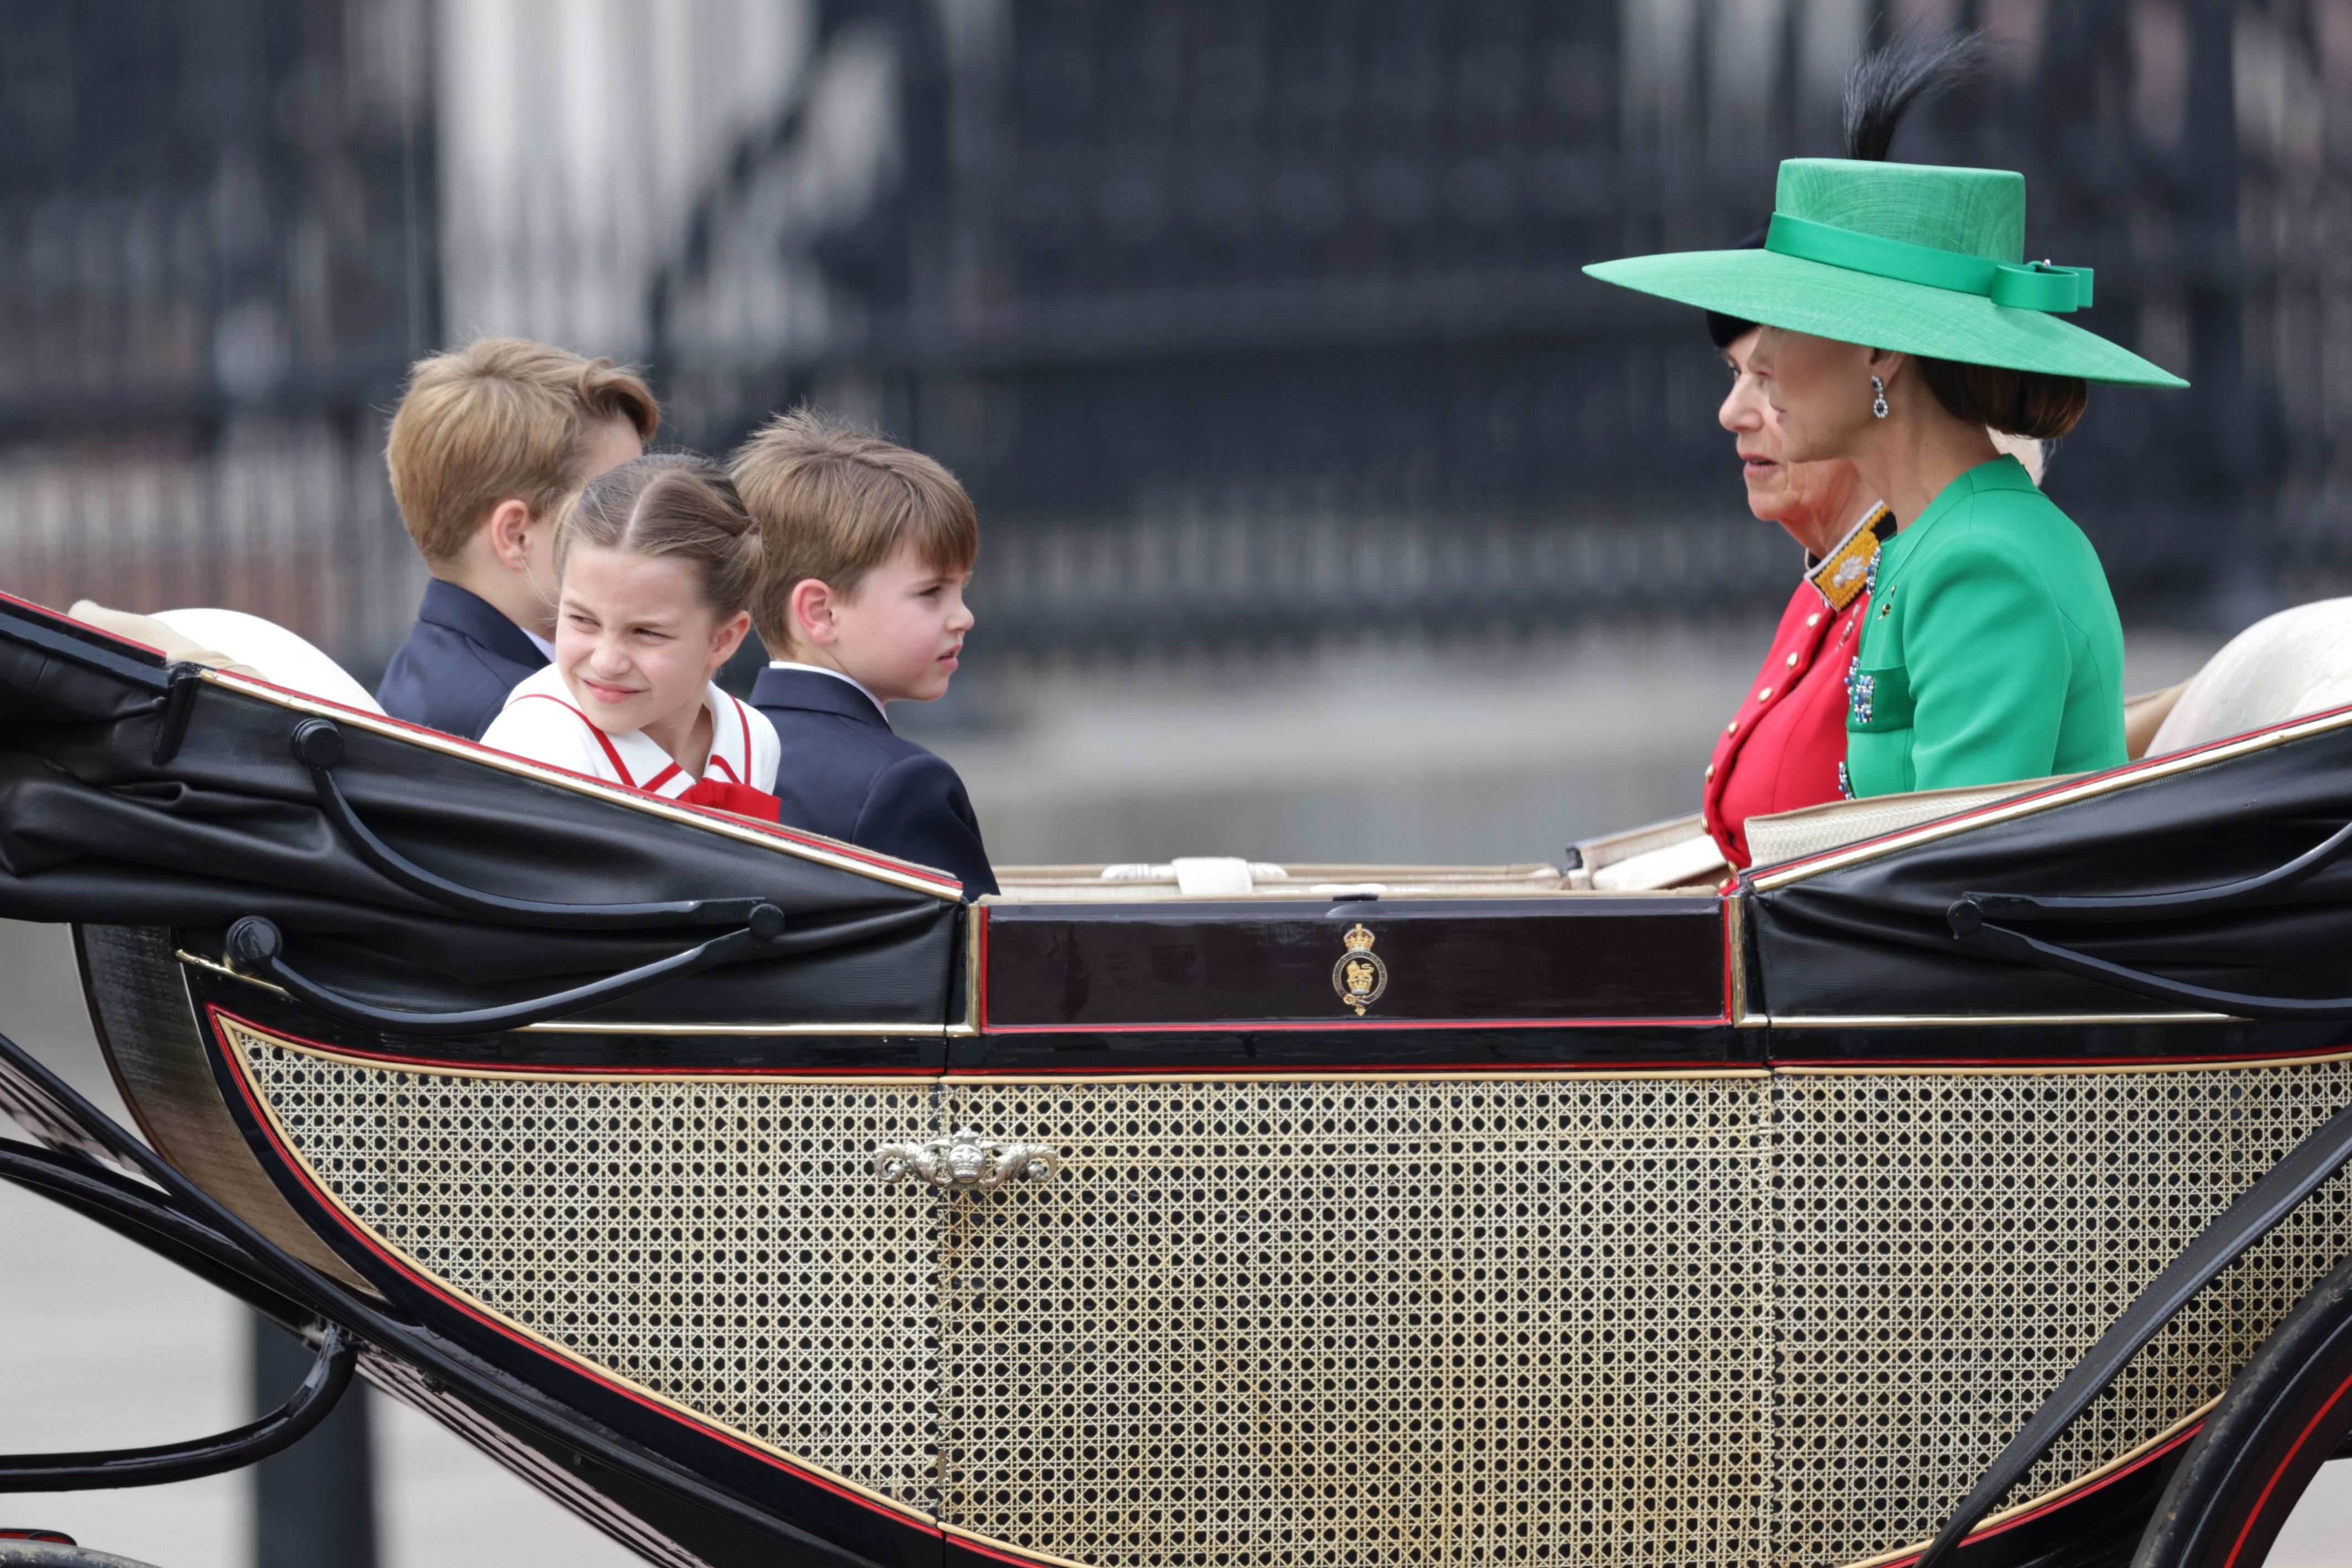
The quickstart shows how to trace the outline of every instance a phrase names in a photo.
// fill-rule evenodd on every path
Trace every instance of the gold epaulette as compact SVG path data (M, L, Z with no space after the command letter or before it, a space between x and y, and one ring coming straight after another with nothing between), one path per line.
M1807 573L1808 580L1832 611L1842 611L1865 590L1872 563L1885 541L1894 535L1896 523L1884 503L1880 503L1855 526L1843 540Z

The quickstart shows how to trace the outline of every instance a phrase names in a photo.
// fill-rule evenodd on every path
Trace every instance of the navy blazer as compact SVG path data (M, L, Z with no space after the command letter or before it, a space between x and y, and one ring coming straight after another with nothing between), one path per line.
M415 626L390 660L375 696L391 717L478 741L500 710L516 684L551 662L522 629L486 601L461 587L436 578L428 583Z
M950 873L961 881L968 899L998 891L966 790L952 767L934 753L894 733L879 708L850 682L821 672L766 668L758 676L749 701L773 723L782 745L774 792L782 803L781 822Z

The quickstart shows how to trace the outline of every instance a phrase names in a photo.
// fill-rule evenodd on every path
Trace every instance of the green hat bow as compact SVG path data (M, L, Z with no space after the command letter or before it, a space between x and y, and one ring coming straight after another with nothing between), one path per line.
M2018 265L1893 239L1776 212L1770 221L1765 249L1847 269L1987 298L2005 307L2065 313L2092 304L2093 269L2057 266L2047 260Z
M2179 387L2187 383L2125 349L2059 318L2092 305L2093 269L2023 260L2025 181L2011 172L1829 159L1800 159L1781 163L1774 211L1764 248L1676 253L1593 264L1583 270L1602 280L1748 321L1898 352L2118 384Z

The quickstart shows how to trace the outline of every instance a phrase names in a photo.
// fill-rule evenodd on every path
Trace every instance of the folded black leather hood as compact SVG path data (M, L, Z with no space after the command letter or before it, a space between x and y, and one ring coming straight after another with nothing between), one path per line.
M1969 952L1955 938L1946 912L1963 894L1980 891L2054 897L2147 896L2216 887L2266 873L2306 853L2352 820L2352 714L2284 727L2267 745L2216 747L2212 761L2165 758L2113 774L2099 794L1893 849L1774 887L1802 862L1745 875L1755 947L1751 1005L1778 1016L2076 1014L2162 1012L2163 1005L2112 984ZM2033 925L2033 934L2092 956L2175 981L2260 996L2301 998L2352 995L2352 855L2342 856L2291 887L2241 907L2147 921L2108 919Z
M224 929L244 915L266 916L284 931L288 959L313 977L382 1005L437 1011L519 1000L657 960L717 933L661 925L589 931L461 917L378 872L324 814L312 775L291 749L306 705L165 665L153 653L29 605L0 602L0 918L178 928L192 949L217 957ZM516 772L388 727L344 718L334 775L359 817L398 853L442 878L503 898L583 905L723 898L763 899L783 910L798 951L719 967L612 1005L632 1018L756 1022L917 1021L945 1017L961 910L950 889L934 894L888 868L868 874L845 855L753 843L597 794ZM825 931L895 913L885 934L828 944Z

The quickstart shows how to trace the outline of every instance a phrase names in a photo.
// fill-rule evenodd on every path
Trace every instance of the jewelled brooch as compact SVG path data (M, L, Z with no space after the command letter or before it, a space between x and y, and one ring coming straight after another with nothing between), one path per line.
M1864 725L1869 723L1872 716L1874 676L1858 670L1859 657L1857 653L1850 665L1846 683L1850 705L1850 715L1853 722Z

